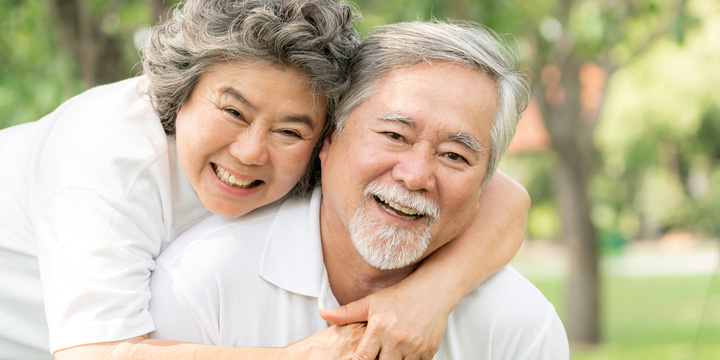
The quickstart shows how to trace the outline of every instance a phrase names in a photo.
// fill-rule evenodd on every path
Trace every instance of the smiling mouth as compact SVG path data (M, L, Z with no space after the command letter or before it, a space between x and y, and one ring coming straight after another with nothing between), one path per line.
M211 165L213 170L219 179L226 184L235 187L246 189L258 186L264 181L260 180L239 179L232 175L219 165L213 163Z
M425 215L414 209L405 207L400 204L393 202L394 201L384 199L377 196L373 196L383 210L392 215L402 218L402 219L411 221L413 220L417 220L425 216Z

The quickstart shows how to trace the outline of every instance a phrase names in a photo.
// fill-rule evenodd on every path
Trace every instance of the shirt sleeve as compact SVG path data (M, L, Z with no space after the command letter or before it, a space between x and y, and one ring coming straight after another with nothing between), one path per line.
M553 319L552 325L550 333L550 356L547 358L550 360L556 360L554 359L562 360L569 359L569 348L567 335L563 325L560 320L556 315Z
M173 222L173 186L168 141L147 97L141 92L142 78L135 78L94 88L72 99L40 121L44 124L34 139L34 154L27 165L28 194L27 199L28 217L37 247L39 268L52 352L78 345L121 340L146 334L153 330L153 322L148 311L150 275L159 251L170 239Z
M522 359L531 360L565 360L569 359L569 349L567 337L564 327L561 322L560 318L553 312L548 319L548 322L538 334L534 342L529 344L530 345L526 354Z
M147 308L150 297L149 286L150 275L166 235L162 219L163 210L157 185L146 179L135 185L136 191L126 197L118 197L93 190L68 188L47 198L30 200L35 236L38 241L38 256L47 318L49 327L51 352L77 345L120 340L146 334L153 330L153 323Z
M567 339L564 328L555 309L536 287L518 273L510 266L505 267L468 295L456 306L448 320L447 330L437 359L457 359L540 360L567 360L569 356Z

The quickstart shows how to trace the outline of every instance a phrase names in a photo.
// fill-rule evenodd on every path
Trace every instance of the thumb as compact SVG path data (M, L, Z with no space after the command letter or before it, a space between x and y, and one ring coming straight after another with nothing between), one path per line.
M334 309L320 309L320 316L325 320L335 325L344 325L352 323L365 322L368 320L369 304L366 298L361 299Z

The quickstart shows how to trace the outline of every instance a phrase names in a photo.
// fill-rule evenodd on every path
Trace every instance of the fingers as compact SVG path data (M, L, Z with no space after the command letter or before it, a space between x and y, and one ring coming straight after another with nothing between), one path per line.
M325 320L336 325L344 325L352 323L368 321L369 305L367 298L364 298L334 309L320 309L320 316Z
M439 337L430 333L417 332L415 327L408 327L398 322L394 316L385 314L373 314L369 321L367 329L356 351L354 360L375 359L375 355L380 360L411 360L432 359L439 348L442 332Z
M355 351L360 344L365 332L366 324L362 323L355 323L350 325L340 326L331 326L314 334L307 338L298 341L284 348L286 354L288 359L327 359L350 360L355 356Z
M354 355L353 360L373 360L377 358L381 347L381 343L379 339L372 332L366 331L361 341L356 350Z

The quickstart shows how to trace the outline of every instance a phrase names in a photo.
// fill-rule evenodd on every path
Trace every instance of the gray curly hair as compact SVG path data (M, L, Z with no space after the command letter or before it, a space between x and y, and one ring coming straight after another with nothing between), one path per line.
M499 96L498 111L491 129L491 155L482 187L489 182L515 133L521 114L528 104L529 98L529 86L525 76L517 71L513 55L504 41L493 31L479 24L467 21L451 23L436 21L428 22L418 21L385 25L378 28L366 37L357 53L355 61L351 68L351 87L341 99L336 110L336 131L341 135L345 122L352 111L360 104L375 92L378 81L394 69L410 67L425 62L436 60L447 61L476 69L488 75L494 80Z
M259 62L298 69L305 74L314 91L325 98L328 117L323 134L332 126L331 115L339 97L349 86L348 68L359 43L359 36L352 24L359 16L348 4L333 0L189 0L183 5L176 7L170 19L164 23L153 28L150 37L143 50L142 59L143 72L149 81L148 94L167 135L174 135L177 112L186 101L201 75L218 62ZM316 146L306 175L294 190L296 194L307 193L312 187L318 171Z

